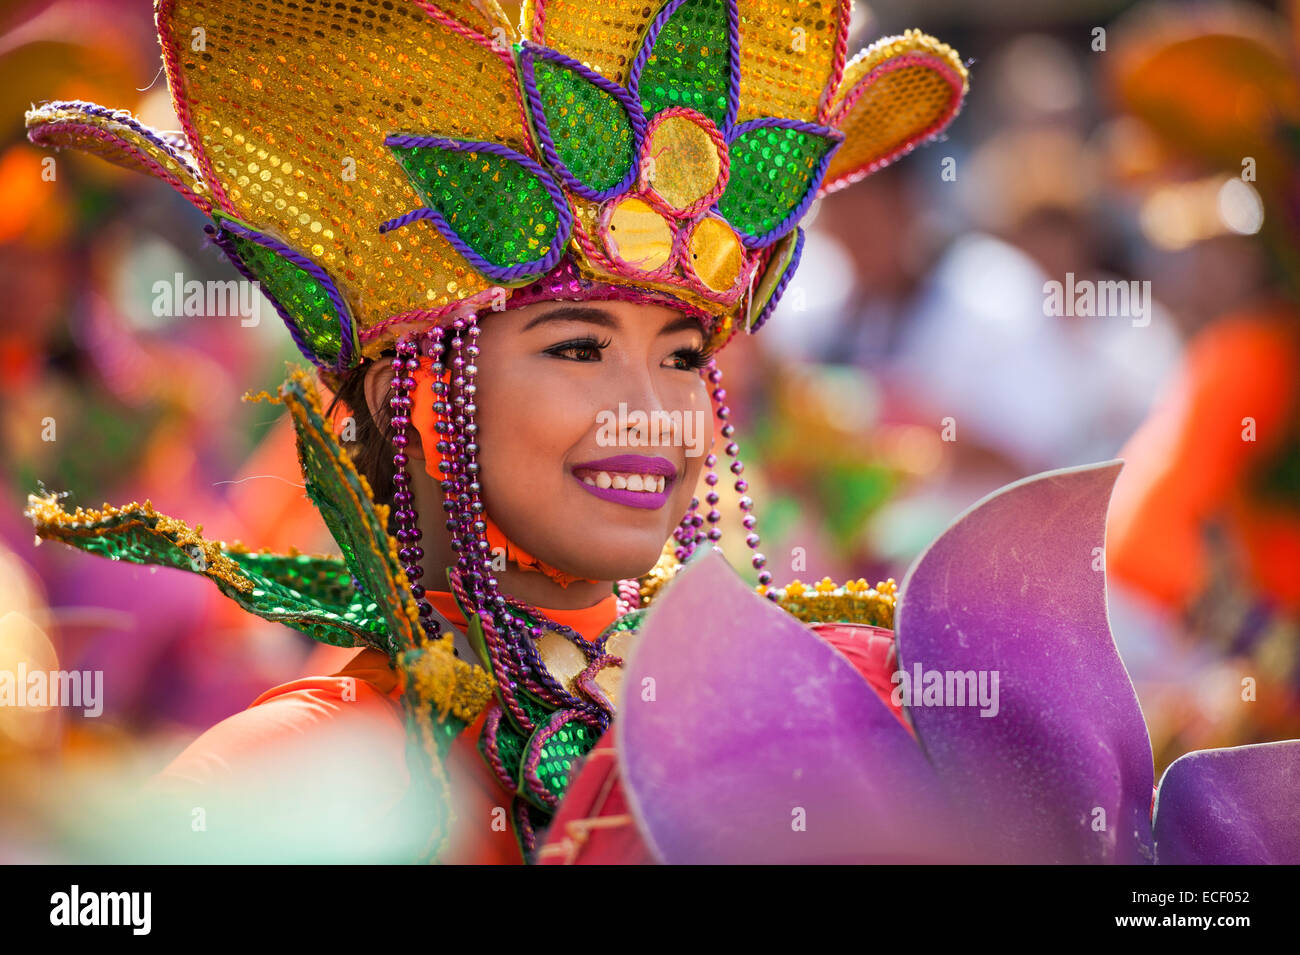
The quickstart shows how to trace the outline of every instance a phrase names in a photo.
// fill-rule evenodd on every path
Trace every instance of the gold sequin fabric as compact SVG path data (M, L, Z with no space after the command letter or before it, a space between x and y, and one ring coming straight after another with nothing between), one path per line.
M434 209L397 158L391 137L500 146L523 171L499 181L543 245L553 231L563 256L588 280L630 288L709 316L714 347L764 313L797 262L782 253L812 200L854 180L939 132L955 116L966 90L966 70L952 49L918 32L887 39L850 59L845 48L851 4L845 0L644 0L527 0L515 24L494 0L433 3L414 0L157 0L157 21L166 72L183 131L163 135L92 103L54 103L28 112L29 137L47 145L82 149L165 180L207 213L220 213L272 242L317 289L336 292L340 315L311 321L357 346L327 349L343 365L379 355L410 323L444 320L469 307L487 308L541 277L512 262L495 270L478 253L494 246L488 225L510 202L484 202L480 208ZM643 167L612 195L581 188L553 160L557 149L574 158L573 131L593 137L591 157L634 153L602 127L567 114L571 108L609 115L626 107L632 128L672 109L680 113L635 161L668 166L658 193ZM642 217L635 228L658 244L628 262L607 226L614 207L633 198L652 204L668 233ZM548 86L550 119L538 115L540 80L525 80L524 49L579 76L567 88ZM726 192L728 152L743 160L744 197ZM487 150L459 158L455 169L501 167ZM311 326L286 316L300 348L315 349ZM780 134L741 136L752 122L782 124ZM479 237L443 227L475 222Z

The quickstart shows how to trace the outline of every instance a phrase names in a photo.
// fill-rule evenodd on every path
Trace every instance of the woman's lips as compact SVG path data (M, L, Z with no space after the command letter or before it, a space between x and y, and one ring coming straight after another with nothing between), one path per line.
M644 509L656 509L663 506L676 479L676 467L665 458L634 455L619 455L613 457L589 462L575 466L572 473L583 489L604 500Z

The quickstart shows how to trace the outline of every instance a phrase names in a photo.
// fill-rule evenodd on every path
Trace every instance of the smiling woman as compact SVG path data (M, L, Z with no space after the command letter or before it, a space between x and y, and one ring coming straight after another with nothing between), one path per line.
M203 573L245 609L359 653L339 672L277 686L200 737L156 777L152 788L185 794L158 818L189 837L192 814L203 812L209 844L239 845L239 858L430 859L449 861L535 862L535 849L583 761L610 729L623 698L622 676L649 604L681 565L719 540L720 462L730 471L759 588L803 620L850 621L824 636L886 693L887 631L893 613L890 587L772 591L716 354L736 332L754 333L767 321L799 263L803 217L815 199L858 180L941 133L962 106L967 72L953 49L913 30L848 57L849 0L662 0L652 3L529 0L514 24L492 0L335 4L159 0L157 26L183 135L160 135L123 113L80 102L47 103L28 114L29 136L42 145L78 147L165 180L210 218L210 238L270 298L295 343L336 397L327 413L305 373L293 374L278 393L295 426L306 488L342 556L275 555L212 542L147 505L67 515L51 497L31 501L37 532L96 552Z

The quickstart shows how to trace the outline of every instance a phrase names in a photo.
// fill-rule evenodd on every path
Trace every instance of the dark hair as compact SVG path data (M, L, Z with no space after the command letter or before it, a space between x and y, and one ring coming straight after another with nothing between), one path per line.
M327 410L327 418L332 418L337 405L345 406L355 423L355 440L341 442L350 454L357 471L366 478L376 502L389 503L394 490L393 478L395 470L392 462L390 412L385 401L376 415L372 415L367 404L365 389L366 375L376 360L368 360L338 377L336 390ZM390 511L390 532L395 530ZM389 361L386 356L377 361ZM391 383L385 393L391 392Z

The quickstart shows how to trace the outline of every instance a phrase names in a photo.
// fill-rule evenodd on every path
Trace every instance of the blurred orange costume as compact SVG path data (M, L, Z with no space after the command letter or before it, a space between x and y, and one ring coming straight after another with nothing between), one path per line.
M1115 488L1108 528L1108 571L1168 605L1184 609L1208 588L1211 572L1209 549L1202 535L1205 524L1216 519L1226 523L1252 585L1286 609L1300 609L1300 508L1262 498L1252 486L1252 476L1294 436L1300 402L1300 324L1291 306L1279 304L1233 315L1203 330L1189 346L1181 374L1169 396L1120 454L1128 463Z

